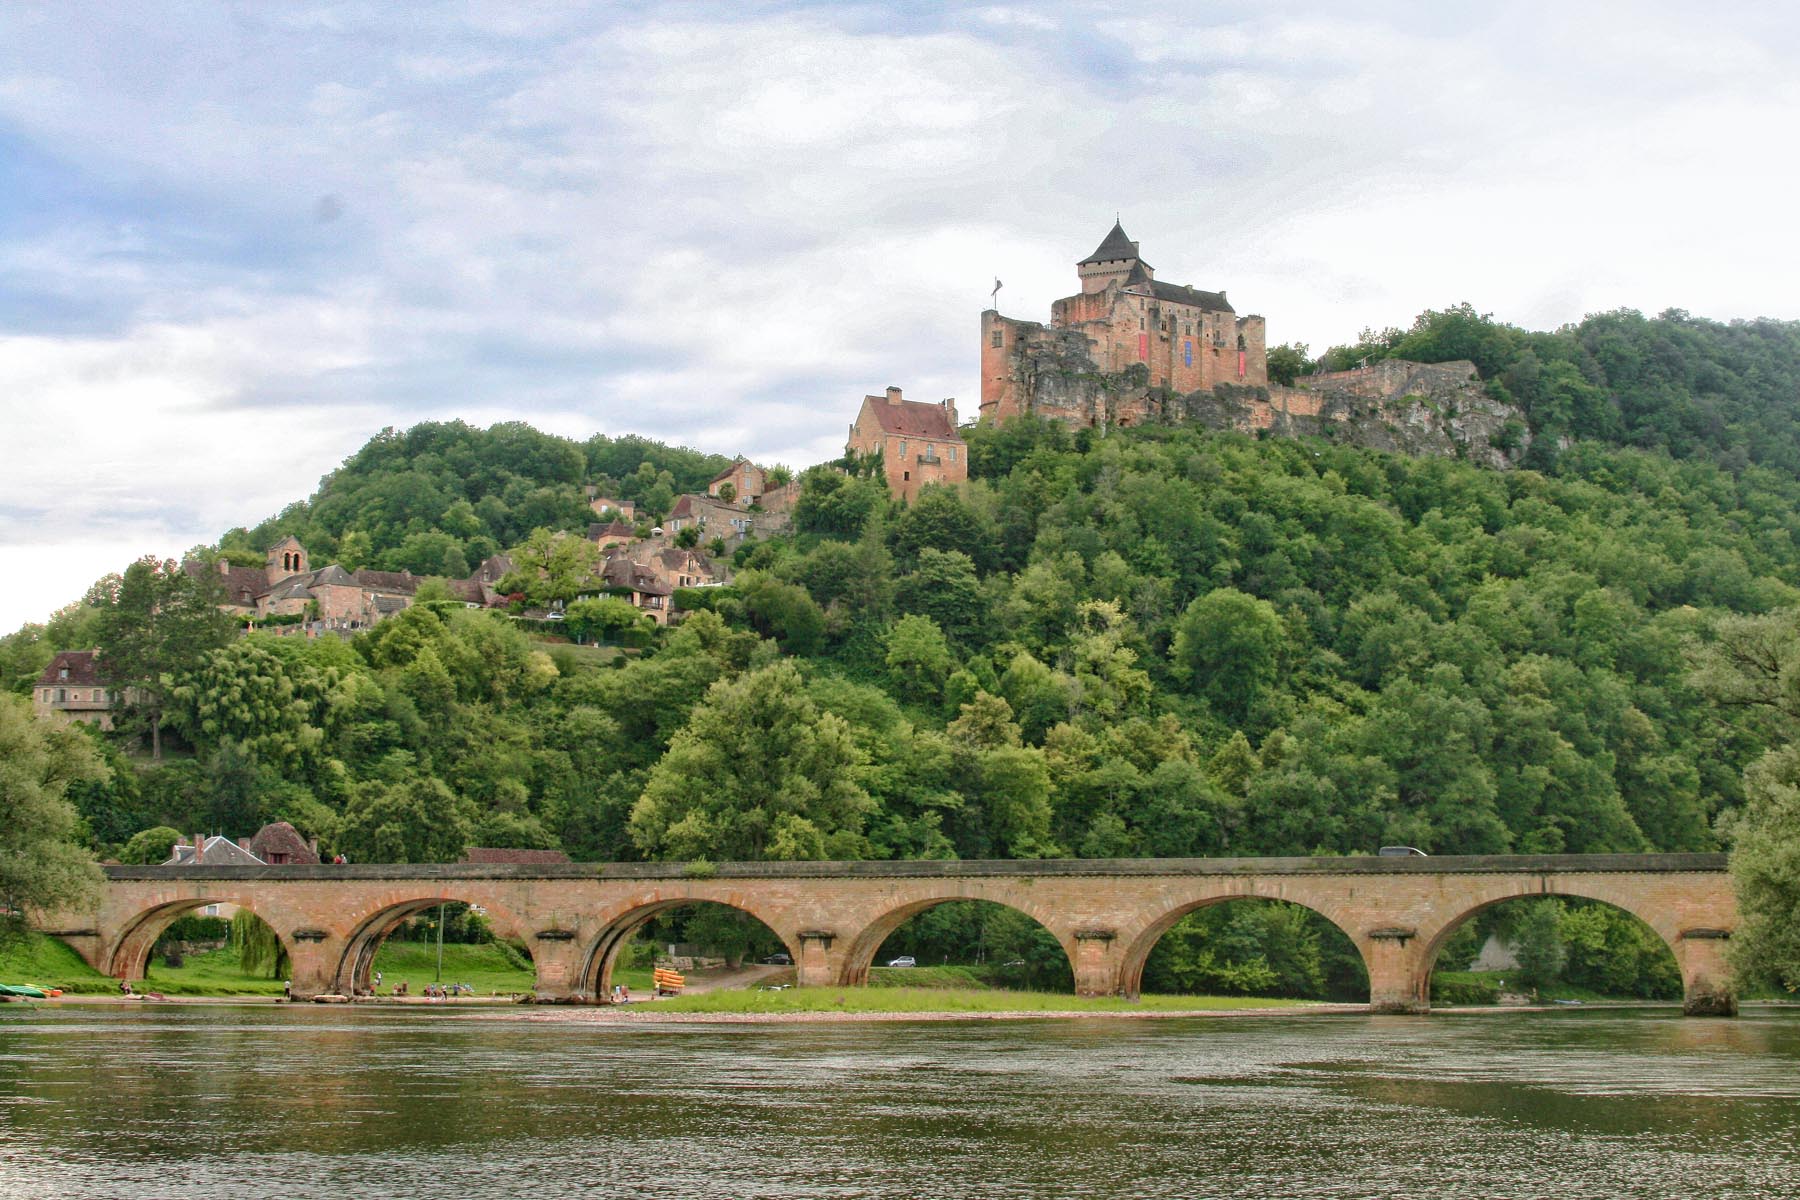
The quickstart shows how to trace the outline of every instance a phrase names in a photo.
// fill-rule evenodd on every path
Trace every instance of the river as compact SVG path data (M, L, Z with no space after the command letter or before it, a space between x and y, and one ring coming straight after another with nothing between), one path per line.
M608 1026L460 1012L259 1006L41 1007L0 1006L0 1197L473 1197L578 1195L688 1198L1349 1197L1682 1197L1782 1198L1800 1196L1800 1011L1760 1011L1734 1021L1687 1020L1666 1011L1582 1011L1409 1018L1343 1016L935 1023Z

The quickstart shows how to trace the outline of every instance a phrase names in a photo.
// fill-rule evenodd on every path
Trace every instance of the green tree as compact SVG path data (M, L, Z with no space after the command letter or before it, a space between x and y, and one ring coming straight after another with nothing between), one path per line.
M182 834L171 826L161 825L135 833L119 852L119 861L124 864L139 865L157 865L168 861L175 845L182 841Z
M1286 635L1281 619L1272 604L1231 588L1219 588L1190 603L1177 624L1170 657L1185 686L1208 701L1215 712L1232 725L1244 725L1255 701L1275 680Z
M123 693L128 706L144 714L150 724L153 759L161 760L165 696L174 675L197 666L207 652L226 645L233 634L232 621L216 607L221 599L218 576L203 572L189 573L172 560L144 558L127 568L113 602L101 609L96 635L99 652L95 670L111 687Z
M1562 902L1555 900L1542 900L1529 905L1513 927L1510 947L1518 964L1518 978L1524 986L1534 989L1546 987L1560 979L1568 959L1568 950L1561 933L1565 910Z
M1266 359L1269 379L1273 383L1291 387L1300 376L1308 373L1312 365L1308 355L1308 346L1303 343L1284 343L1267 350Z
M1742 922L1731 941L1730 954L1739 987L1777 986L1789 992L1800 991L1800 746L1790 744L1771 751L1749 769L1746 778L1747 805L1736 825L1730 864Z
M896 622L884 636L885 662L891 679L902 697L917 703L930 703L940 696L945 682L955 663L943 633L930 617L909 614Z
M28 701L0 693L0 902L8 914L77 905L97 893L101 878L90 853L79 842L79 819L66 794L72 782L102 778L107 771L81 730L53 728L35 719Z
M862 828L873 803L858 779L865 760L842 718L820 710L806 692L801 674L791 663L781 662L714 685L652 772L630 819L630 834L640 850L655 858L732 860L858 858L866 851Z
M478 816L475 805L432 776L410 774L389 782L371 782L360 787L345 810L338 840L339 847L352 861L382 863L451 863L459 860L470 841Z

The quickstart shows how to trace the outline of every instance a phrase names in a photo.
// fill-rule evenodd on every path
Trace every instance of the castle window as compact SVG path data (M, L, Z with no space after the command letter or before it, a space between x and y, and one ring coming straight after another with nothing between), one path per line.
M948 453L949 461L954 462L956 461L956 449L953 445L948 448Z
M991 333L991 345L997 348L1003 346L1003 332L997 329Z
M910 481L910 472L906 470L903 474L903 481Z
M899 453L899 457L904 460L907 456L908 443L904 440L900 441Z

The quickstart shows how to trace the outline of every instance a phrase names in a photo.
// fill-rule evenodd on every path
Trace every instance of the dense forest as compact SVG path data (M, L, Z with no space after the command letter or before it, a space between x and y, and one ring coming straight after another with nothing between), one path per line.
M202 634L163 666L160 711L174 750L147 762L132 721L97 744L114 769L70 787L94 847L116 854L145 829L248 831L279 818L357 861L447 861L471 845L560 848L583 860L1348 854L1399 842L1437 853L1707 850L1728 842L1749 767L1773 739L1754 713L1712 703L1693 668L1723 617L1774 613L1800 603L1800 325L1612 313L1548 334L1502 326L1463 306L1322 355L1326 368L1381 354L1475 361L1490 389L1522 405L1538 435L1528 468L1500 474L1448 459L1409 459L1316 440L1261 439L1185 426L1078 433L1031 422L967 430L971 483L898 506L863 463L806 470L791 533L737 547L731 586L678 593L687 618L645 645L609 650L538 638L503 616L429 598L350 640ZM493 552L588 521L583 484L661 512L728 461L632 437L571 442L515 425L434 424L380 434L301 503L204 551L251 558L289 532L325 561L456 577ZM23 691L54 649L97 644L124 589L115 579L51 620L0 640L0 670ZM1271 358L1307 370L1305 347L1284 347Z

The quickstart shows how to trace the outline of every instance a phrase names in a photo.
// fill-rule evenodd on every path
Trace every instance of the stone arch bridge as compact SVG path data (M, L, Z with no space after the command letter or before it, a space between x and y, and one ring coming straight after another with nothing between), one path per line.
M1680 967L1689 1014L1728 1014L1735 1011L1722 953L1738 916L1722 854L1218 859L495 865L337 865L245 867L107 867L105 891L92 911L48 914L39 927L67 940L101 973L140 979L157 936L176 918L208 903L246 906L273 926L291 957L294 995L301 997L367 988L375 951L398 924L445 901L480 904L499 933L524 940L534 958L540 999L606 996L614 960L634 930L658 912L686 903L717 902L752 914L786 942L803 985L861 985L882 942L910 916L948 900L989 900L1028 914L1057 938L1073 966L1077 994L1136 996L1151 947L1183 916L1206 905L1253 897L1300 903L1334 923L1355 943L1368 969L1374 1012L1425 1012L1433 963L1444 940L1469 917L1494 903L1522 896L1579 897L1610 903L1640 918L1667 941Z

